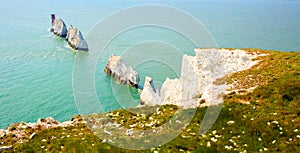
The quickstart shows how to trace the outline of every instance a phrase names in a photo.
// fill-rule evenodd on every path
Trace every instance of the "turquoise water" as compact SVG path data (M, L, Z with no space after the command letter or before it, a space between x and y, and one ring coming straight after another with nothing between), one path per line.
M54 2L49 0L41 1L23 1L19 0L5 1L1 0L0 31L0 128L4 128L12 123L21 121L34 122L39 118L51 116L61 121L66 120L78 113L74 99L72 87L72 73L74 60L77 54L70 49L63 40L54 36L49 32L50 24L50 13L56 13L68 24L72 24L77 27L86 35L95 24L113 12L127 7L145 4L164 4L184 10L194 16L204 24L211 33L220 47L229 47L242 48L253 47L267 49L287 51L300 51L300 2L296 1L281 0L231 1L158 1L114 1L110 2L77 0L73 1ZM128 48L133 41L126 39L131 32L114 41L107 49L111 50L100 58L96 68L95 81L98 97L103 106L104 111L125 107L132 107L138 104L138 92L130 87L130 92L134 100L129 102L118 103L110 89L111 78L102 73L106 61L111 52L121 53L123 48ZM141 74L142 84L145 75L151 75L156 80L158 85L167 77L175 78L178 74L174 73L167 65L153 61L138 66L137 70ZM187 41L180 39L173 33L163 32L158 29L149 27L142 30L135 39L153 38L163 38L177 44L187 53L192 55L194 46ZM114 85L118 94L122 94L127 87L120 85ZM176 59L181 57L171 57Z

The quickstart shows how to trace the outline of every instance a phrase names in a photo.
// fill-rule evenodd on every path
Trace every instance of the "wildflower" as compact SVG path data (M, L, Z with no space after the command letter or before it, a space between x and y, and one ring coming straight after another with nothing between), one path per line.
M262 140L259 136L258 141L262 141Z
M298 129L295 129L294 132L298 132Z
M269 149L265 148L262 150L266 151Z
M177 123L181 123L182 122L178 120L174 121Z
M220 135L215 135L216 138L223 137Z
M233 109L230 108L227 110L231 111Z
M195 133L191 133L189 134L195 136L197 134Z
M207 143L207 147L210 147L211 145L209 140Z
M243 115L244 118L247 118L246 115Z
M273 121L270 123L275 124L279 124L279 122L277 121Z
M231 146L227 146L226 144L225 149L231 150L233 147Z
M279 130L282 131L282 127L279 127Z
M217 131L215 130L211 132L213 133L211 134L215 135Z
M255 119L253 118L249 119L252 121Z
M278 115L278 113L273 113L274 116Z
M254 111L256 108L254 105L253 107Z
M228 121L227 124L230 125L236 123L233 121Z
M247 147L247 144L244 144L245 147Z
M211 137L211 141L213 142L217 142L218 141L215 137Z
M276 142L276 140L274 140L273 139L272 144L275 144Z
M235 142L232 144L237 147L238 147L237 143Z
M104 134L105 133L109 135L112 135L112 133L106 130L104 130Z
M271 123L269 122L267 122L267 125L271 125Z
M294 139L290 138L289 137L289 141L292 141Z
M295 136L300 139L300 135Z

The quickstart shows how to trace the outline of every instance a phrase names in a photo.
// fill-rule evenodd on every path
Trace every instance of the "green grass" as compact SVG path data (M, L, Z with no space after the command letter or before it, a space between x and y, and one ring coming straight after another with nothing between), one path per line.
M89 124L82 124L73 127L50 129L38 131L36 136L27 142L22 144L15 143L12 152L152 152L156 150L160 152L238 152L257 152L261 151L274 152L300 152L300 53L292 53L272 52L255 49L247 49L248 52L257 52L268 53L270 56L260 57L261 62L249 70L236 73L226 77L226 82L231 83L237 79L236 89L246 89L254 86L258 86L252 93L248 93L244 95L233 93L226 95L222 110L217 120L211 129L204 135L198 135L200 126L207 109L206 107L197 109L193 118L188 126L173 140L165 144L155 148L140 151L128 150L124 150L103 142L104 138L95 136L92 131L88 128ZM170 105L159 107L138 108L128 111L122 110L118 110L105 114L90 115L89 118L106 118L127 128L132 128L136 130L147 130L158 127L172 119L184 121L184 118L177 118L178 114L187 114L192 112L192 110L186 110ZM149 123L154 120L160 121L149 127L142 126ZM11 135L0 139L8 141L13 137ZM109 121L105 119L98 124L106 125ZM241 101L247 101L251 104L242 104ZM235 122L232 124L228 124L230 120ZM210 147L207 146L209 141ZM136 124L132 127L129 126Z

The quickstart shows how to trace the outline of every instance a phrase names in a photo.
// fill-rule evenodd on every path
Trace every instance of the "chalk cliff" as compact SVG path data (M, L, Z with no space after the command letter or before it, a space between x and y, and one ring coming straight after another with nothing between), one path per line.
M140 98L142 104L147 105L155 105L174 104L186 108L190 108L200 106L204 106L213 105L217 104L222 103L223 99L226 89L226 83L224 79L225 75L231 73L248 69L258 62L251 60L255 58L259 55L253 54L248 54L242 50L212 49L198 49L198 48L193 51L195 51L196 56L184 55L182 59L181 75L179 79L168 79L167 77L160 90L155 88L151 83L152 81L151 77L146 77L144 88L141 94Z
M116 56L113 54L112 54L109 59L104 71L106 73L110 75L114 78L119 82L123 84L126 84L131 86L138 87L138 84L140 80L138 73L129 65L120 57L122 56Z
M61 18L57 18L53 20L51 30L54 34L60 37L61 37L65 38L67 35L67 30L66 26L64 22Z

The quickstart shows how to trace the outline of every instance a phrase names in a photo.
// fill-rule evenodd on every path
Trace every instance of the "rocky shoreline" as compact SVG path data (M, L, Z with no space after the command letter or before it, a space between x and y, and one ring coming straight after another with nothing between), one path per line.
M5 136L9 136L9 135L13 136L13 141L16 143L23 143L27 142L35 137L37 131L49 129L54 129L60 127L64 128L67 127L79 125L82 121L82 117L79 115L77 116L72 118L68 121L60 122L56 120L51 117L38 119L36 123L28 123L24 122L12 124L5 129L0 129L0 137L2 140ZM1 143L0 146L0 152L4 150L10 150L12 149L12 145L6 146L1 146L5 143Z

